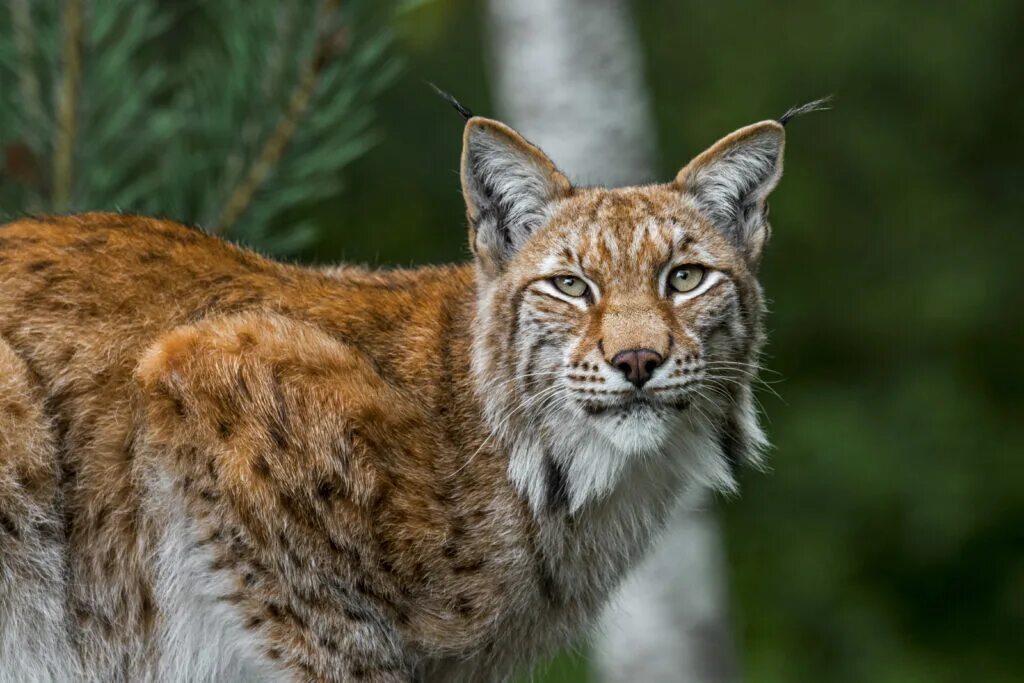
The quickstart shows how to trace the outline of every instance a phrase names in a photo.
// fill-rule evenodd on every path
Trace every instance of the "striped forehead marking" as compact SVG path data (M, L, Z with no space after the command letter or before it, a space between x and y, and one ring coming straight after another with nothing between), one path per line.
M675 221L667 224L653 217L649 217L642 220L631 229L615 230L595 224L588 224L577 231L573 237L574 246L562 250L566 262L577 263L585 268L599 266L627 267L641 261L658 260L670 257L675 248L685 248L693 241ZM567 252L572 252L572 257L567 256Z
M668 246L660 222L653 218L646 218L637 225L634 229L628 253L630 259L638 259L644 252L662 254Z

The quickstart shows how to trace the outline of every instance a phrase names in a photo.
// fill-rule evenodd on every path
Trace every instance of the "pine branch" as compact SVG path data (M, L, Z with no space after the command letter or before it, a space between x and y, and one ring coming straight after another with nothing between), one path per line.
M73 176L73 156L76 133L76 112L81 66L81 51L83 30L81 0L66 0L64 11L64 27L63 70L58 101L58 123L54 148L54 208L58 211L65 211L70 204Z
M321 36L309 60L305 63L299 79L289 97L288 105L278 123L265 140L257 156L226 202L212 230L215 234L226 235L252 202L253 197L266 181L292 139L299 124L307 112L320 77L330 61L341 53L337 33L324 32ZM318 26L330 26L332 17L338 10L339 0L326 0L317 17Z
M270 98L274 95L285 73L289 55L288 54L293 33L296 27L296 6L291 3L283 3L277 10L275 38L268 48L267 65L261 87L264 97Z
M42 101L40 85L35 66L35 44L37 40L35 27L31 14L29 0L10 0L10 12L15 44L19 61L17 70L19 78L19 83L24 109L29 120L34 120L41 126L47 118ZM27 143L37 152L41 152L42 140L30 126L23 131Z
M216 226L218 232L275 253L295 253L314 240L316 229L295 222L300 213L341 190L339 172L377 140L369 128L373 115L368 103L395 74L398 62L388 56L392 32L380 26L379 0L349 0L340 12L338 0L306 0L284 4L276 0L94 0L10 0L0 11L8 25L0 30L0 78L12 74L9 88L0 84L0 171L0 214L113 208L172 217L189 223ZM37 93L42 116L32 110L24 92Z
M295 47L293 40L298 21L297 16L299 9L296 3L290 2L279 5L274 13L274 23L273 39L268 43L265 62L259 82L261 101L255 102L250 91L243 125L239 127L235 142L230 151L225 157L223 176L225 180L223 187L236 187L247 170L246 160L251 151L253 141L259 142L264 132L266 113L279 95L292 60Z

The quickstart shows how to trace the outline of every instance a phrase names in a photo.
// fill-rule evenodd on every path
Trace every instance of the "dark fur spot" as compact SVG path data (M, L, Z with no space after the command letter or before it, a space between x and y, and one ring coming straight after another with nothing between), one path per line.
M552 607L556 607L560 605L561 601L558 595L556 584L554 577L546 567L540 567L538 573L538 580L540 593L548 604Z
M33 273L42 271L51 267L56 263L52 260L41 260L30 263L28 267L29 272L33 272Z
M291 605L284 605L284 611L288 618L292 620L299 628L303 630L307 628L307 623L305 619L295 611Z
M311 506L309 501L292 493L287 492L283 492L278 495L279 503L289 516L296 520L307 522L316 516L316 512Z
M344 542L340 542L329 535L327 536L329 548L337 554L346 556L347 560L354 566L359 566L361 563L361 555L358 549L354 546Z
M456 598L455 610L458 615L464 618L470 617L475 611L472 601L466 595L461 595Z
M280 621L283 619L284 615L280 607L276 604L272 602L267 602L264 606L265 611L271 620Z
M236 336L240 347L244 349L256 346L257 340L251 333L245 332L241 332Z
M509 333L507 340L507 347L511 349L516 348L516 344L519 334L521 308L528 290L527 287L523 287L515 293L511 303L511 314L510 319L511 323Z
M0 528L8 535L16 540L20 539L21 535L20 531L15 524L12 518L5 513L0 513Z
M169 257L163 253L152 251L147 251L139 256L138 261L143 264L148 264L158 262L163 262L167 261Z
M457 574L473 573L481 570L485 564L485 560L482 558L477 558L472 560L457 564L453 566L453 571Z
M156 609L151 588L147 583L139 583L140 604L139 611L144 630L149 631L152 626L156 613Z
M343 612L346 618L355 622L363 622L370 621L371 616L367 611L351 605L347 605L343 607Z
M276 448L282 451L287 449L287 440L281 424L274 423L269 426L269 435Z
M16 420L24 419L27 412L25 406L18 402L14 401L9 401L0 409L7 413Z
M736 425L730 420L718 435L718 443L723 454L734 476L738 467L740 458L743 448L743 443Z
M390 490L388 484L380 484L373 492L367 506L370 512L376 515L380 513L385 506L390 496Z
M275 376L272 386L274 403L276 408L276 412L275 419L272 423L270 429L270 436L276 447L281 450L286 450L288 445L286 435L289 421L285 399L280 387L279 378Z
M321 500L328 500L334 496L337 491L336 487L331 481L323 480L317 486L317 494Z
M255 456L253 463L253 469L255 473L264 478L269 478L271 474L270 466L264 454L260 453Z
M220 571L225 569L231 564L226 557L220 556L210 562L209 569L214 572Z
M545 454L544 458L547 494L547 508L552 511L559 511L568 509L568 485L566 475L561 465L549 454Z
M96 516L94 526L97 531L101 529L104 525L106 521L110 511L108 506L102 506Z

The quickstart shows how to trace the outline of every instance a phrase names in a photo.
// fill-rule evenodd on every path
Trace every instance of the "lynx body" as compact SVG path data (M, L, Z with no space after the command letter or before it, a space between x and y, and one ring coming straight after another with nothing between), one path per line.
M619 189L574 188L540 151L498 122L472 117L466 126L462 173L475 261L462 266L376 272L344 267L321 271L277 263L213 237L166 221L113 213L22 219L0 228L0 679L10 681L231 681L235 680L416 681L503 680L581 634L602 603L650 543L679 494L688 486L734 487L731 466L756 459L764 442L751 403L751 384L762 339L762 298L754 275L768 233L764 200L780 176L784 128L772 120L734 132L688 165L671 184Z

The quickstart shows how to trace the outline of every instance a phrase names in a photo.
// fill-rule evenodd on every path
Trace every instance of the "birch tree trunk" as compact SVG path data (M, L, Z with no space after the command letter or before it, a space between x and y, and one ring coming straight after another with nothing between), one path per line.
M492 71L498 115L544 149L564 172L577 183L615 185L636 184L652 178L654 133L640 50L625 0L487 0L493 52ZM680 507L669 530L645 562L634 572L604 615L594 642L594 663L598 679L607 683L724 683L738 679L735 653L729 629L720 533L705 500L689 500Z

